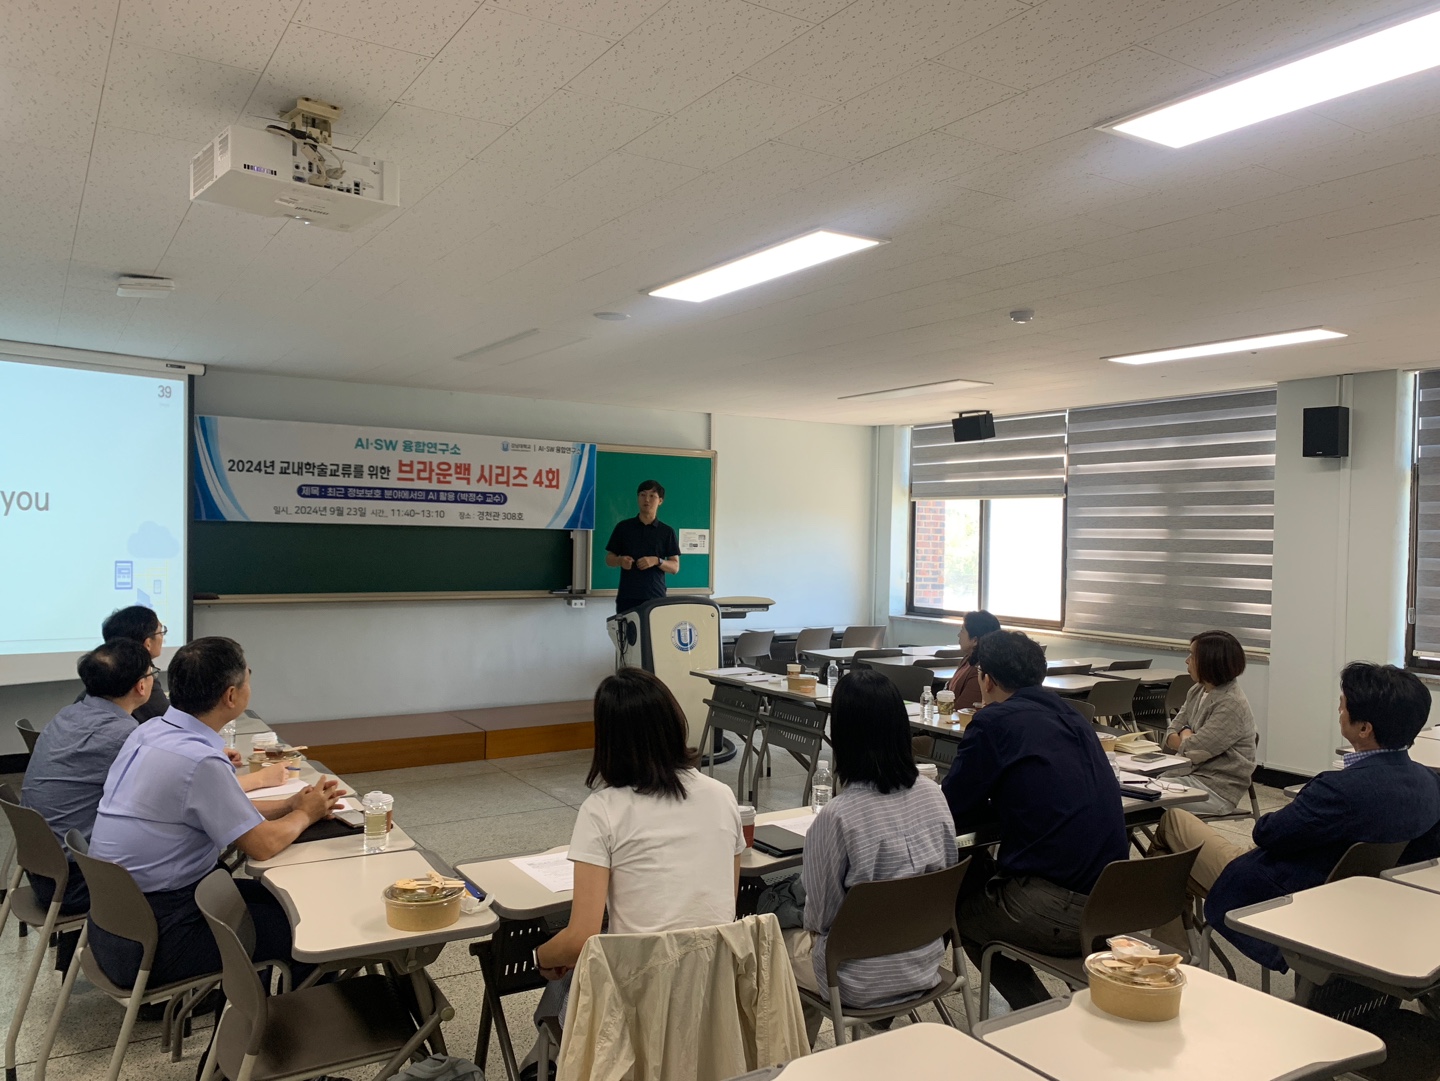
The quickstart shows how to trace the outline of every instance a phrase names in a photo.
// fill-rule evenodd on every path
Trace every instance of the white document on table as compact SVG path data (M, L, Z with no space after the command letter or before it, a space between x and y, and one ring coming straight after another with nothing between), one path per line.
M305 787L305 781L295 780L280 785L253 790L247 793L248 797L252 800L269 800L282 799L298 792Z
M1178 756L1171 755L1147 761L1137 761L1136 756L1122 753L1117 753L1114 760L1121 768L1153 774L1188 764L1188 759Z
M567 851L516 858L509 860L512 864L532 878L548 890L557 893L574 891L574 864L569 860Z
M817 816L813 813L808 812L798 816L786 819L772 821L767 824L779 827L804 837Z

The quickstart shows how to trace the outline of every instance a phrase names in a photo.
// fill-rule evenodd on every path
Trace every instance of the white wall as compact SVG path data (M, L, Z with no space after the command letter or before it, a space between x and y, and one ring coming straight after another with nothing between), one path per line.
M712 446L717 452L716 595L768 596L776 602L768 613L726 622L725 632L754 628L840 627L867 622L872 609L871 588L874 561L873 512L875 465L874 428L715 415L712 419Z
M1309 774L1329 767L1340 739L1336 717L1339 669L1351 659L1403 664L1408 528L1411 379L1398 371L1281 383L1278 392L1275 530L1269 740L1267 765ZM1350 457L1342 460L1306 459L1301 456L1302 409L1338 404L1351 407Z

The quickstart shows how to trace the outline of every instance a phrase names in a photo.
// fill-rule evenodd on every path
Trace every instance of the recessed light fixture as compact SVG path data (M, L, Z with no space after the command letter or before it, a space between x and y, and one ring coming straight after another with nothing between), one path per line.
M899 398L967 389L992 386L989 382L966 379L954 379L937 382L906 386L843 396L838 400L877 400Z
M161 298L168 297L175 287L174 281L168 278L146 275L121 275L117 284L117 295L121 297L136 298Z
M487 344L453 358L456 361L462 362L472 360L482 355L515 343L540 333L539 328L531 328Z
M694 302L701 302L780 277L858 251L886 243L882 240L820 229L813 231L649 291L650 296Z
M1101 127L1175 149L1440 65L1440 12L1434 12L1389 27L1271 69Z
M1101 359L1123 364L1138 365L1227 354L1346 337L1345 333L1320 327L1297 330L1138 353L1103 357Z
M601 311L592 313L595 318L607 321L624 321L630 318L628 314L620 312L610 311Z

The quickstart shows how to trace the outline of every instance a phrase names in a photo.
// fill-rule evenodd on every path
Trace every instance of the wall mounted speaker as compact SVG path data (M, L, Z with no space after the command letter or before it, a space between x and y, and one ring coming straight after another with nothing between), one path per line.
M1345 458L1349 453L1350 409L1342 406L1304 408L1303 416L1302 456L1308 458Z
M965 442L976 441L995 437L995 428L993 414L989 411L974 411L961 414L952 420L953 437L955 442Z

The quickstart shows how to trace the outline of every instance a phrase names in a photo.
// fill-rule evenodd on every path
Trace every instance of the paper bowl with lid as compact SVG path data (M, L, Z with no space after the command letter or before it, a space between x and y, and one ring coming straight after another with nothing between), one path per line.
M465 891L463 886L446 886L435 889L424 887L409 889L392 884L383 890L387 924L399 930L412 931L428 931L442 929L457 922L461 913L461 898Z
M1105 963L1114 960L1114 953L1105 951L1089 955L1084 966L1088 978L1091 1000L1098 1009L1121 1018L1144 1022L1156 1022L1170 1020L1178 1016L1186 980L1183 972L1178 968L1172 969L1156 984L1138 984Z

